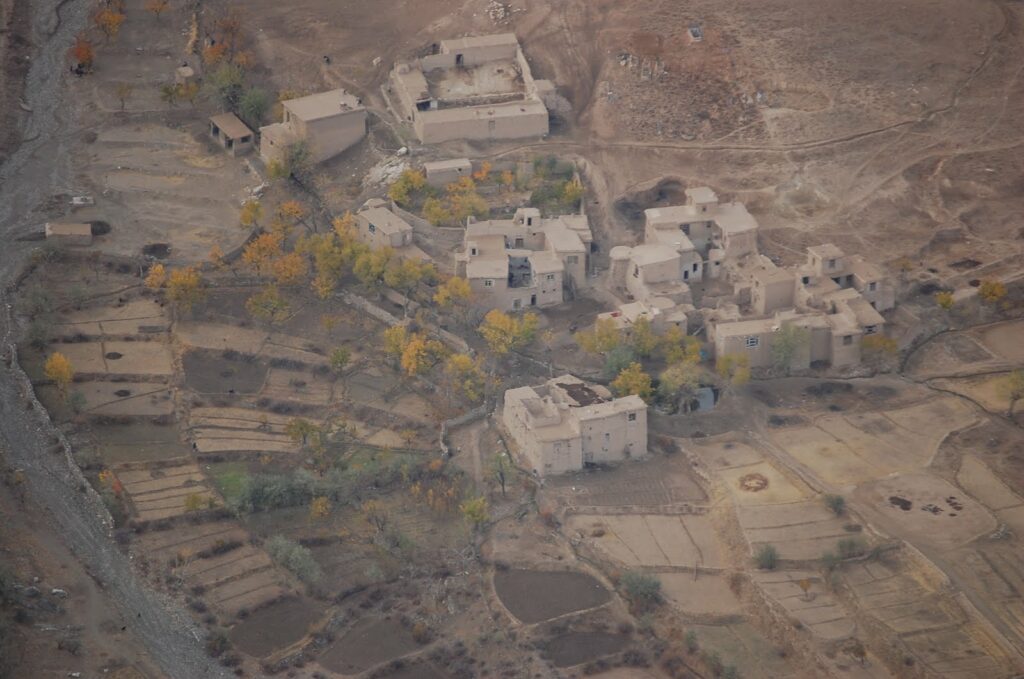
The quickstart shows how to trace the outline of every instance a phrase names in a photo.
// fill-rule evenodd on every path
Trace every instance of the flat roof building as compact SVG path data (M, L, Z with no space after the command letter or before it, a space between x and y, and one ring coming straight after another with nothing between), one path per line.
M587 464L606 464L647 456L647 404L635 395L615 399L605 387L586 383L570 374L548 380L542 386L511 389L505 392L502 422L516 445L522 460L534 474L543 476L580 470Z
M46 240L61 244L80 246L84 246L91 245L93 239L91 223L75 223L49 222L45 224L44 232Z
M254 133L233 113L228 112L209 117L210 129L210 134L218 144L235 156L247 153L253 149L255 145Z
M360 99L342 89L336 89L281 102L283 110L283 121L260 128L261 141L260 148L261 158L268 163L280 160L288 147L297 142L303 142L307 144L312 162L319 163L334 157L360 141L367 133L367 112Z
M438 143L455 139L490 140L545 136L549 132L548 111L543 99L555 90L547 81L534 81L530 67L514 34L509 33L445 40L439 43L437 53L395 66L390 75L388 89L392 105L405 120L410 123L422 143Z

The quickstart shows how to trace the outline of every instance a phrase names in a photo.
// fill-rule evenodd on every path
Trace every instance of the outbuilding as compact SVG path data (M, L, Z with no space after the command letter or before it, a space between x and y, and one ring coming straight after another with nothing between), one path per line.
M56 223L50 222L45 224L45 236L46 240L61 244L87 246L92 244L92 226L88 223Z
M247 153L254 147L254 134L234 113L223 113L209 118L211 136L224 148L234 156Z

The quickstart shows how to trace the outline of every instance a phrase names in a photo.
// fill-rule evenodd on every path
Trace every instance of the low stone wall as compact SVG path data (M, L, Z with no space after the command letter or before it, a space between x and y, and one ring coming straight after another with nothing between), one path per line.
M486 403L457 417L446 420L441 423L439 438L439 444L443 457L449 457L451 454L448 439L448 432L450 428L461 426L477 420L482 419L488 415L489 409Z

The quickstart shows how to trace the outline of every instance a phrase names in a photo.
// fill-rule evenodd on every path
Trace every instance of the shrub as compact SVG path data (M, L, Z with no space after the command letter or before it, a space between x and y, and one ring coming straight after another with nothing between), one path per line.
M684 641L687 652L691 654L695 652L699 649L698 637L695 631L691 629L687 631L684 637Z
M837 546L840 558L845 559L861 556L866 552L866 546L863 540L856 538L846 538L838 541Z
M764 570L773 570L777 567L778 561L778 551L773 545L767 544L759 548L755 555L755 561L759 569Z
M273 560L291 572L303 582L307 584L312 584L319 580L322 574L321 569L313 557L310 550L283 536L278 535L271 538L265 545L266 550Z
M846 504L845 498L839 495L831 494L824 495L824 501L826 505L837 517L845 514Z
M661 601L661 582L654 576L634 571L629 571L622 576L620 583L628 598L634 603L643 607L654 605Z

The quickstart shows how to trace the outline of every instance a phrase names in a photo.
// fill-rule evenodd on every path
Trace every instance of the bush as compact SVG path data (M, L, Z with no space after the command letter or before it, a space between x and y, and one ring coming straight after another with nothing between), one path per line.
M282 536L278 535L271 538L265 545L266 550L273 560L291 572L303 582L307 584L312 584L319 580L322 574L320 567L313 557L310 550Z
M698 637L695 631L691 629L686 632L684 640L687 652L691 654L695 652L699 649Z
M661 601L661 582L654 576L634 571L629 571L622 576L620 583L628 598L637 605L645 607L657 604Z
M828 494L824 496L824 501L826 505L836 516L840 516L844 514L846 509L846 501L842 496L833 494Z
M764 570L773 570L777 567L778 561L778 551L773 545L767 544L759 548L755 555L755 561L759 569Z
M229 640L224 632L220 630L212 631L206 642L206 650L209 655L213 657L218 657L228 650L230 646Z
M856 538L846 538L838 541L837 545L840 558L847 559L862 556L866 551L866 546L863 540Z

